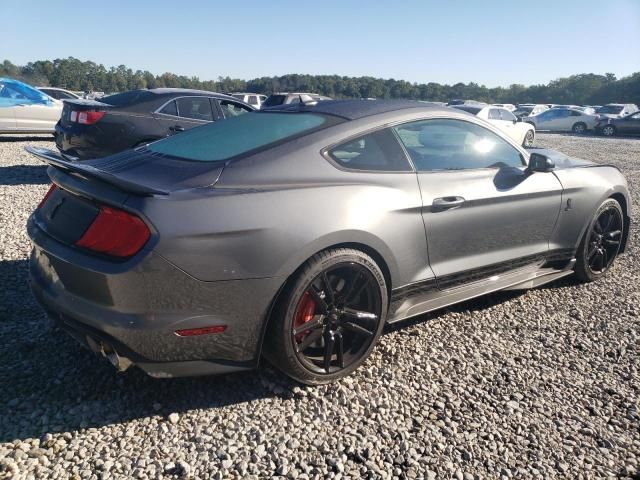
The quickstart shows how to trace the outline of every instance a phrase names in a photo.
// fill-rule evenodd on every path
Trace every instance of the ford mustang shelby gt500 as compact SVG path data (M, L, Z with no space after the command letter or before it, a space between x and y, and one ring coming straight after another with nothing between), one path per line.
M294 379L311 384L327 383L354 371L371 352L385 325L493 291L531 288L573 273L584 282L602 277L624 249L629 229L629 195L625 179L615 167L574 159L549 150L526 150L485 121L460 111L416 102L328 101L264 109L204 126L120 154L79 163L69 162L51 150L29 149L46 162L53 185L27 223L34 247L30 263L32 290L48 314L75 337L122 369L134 364L156 377L218 373L256 367L262 355Z

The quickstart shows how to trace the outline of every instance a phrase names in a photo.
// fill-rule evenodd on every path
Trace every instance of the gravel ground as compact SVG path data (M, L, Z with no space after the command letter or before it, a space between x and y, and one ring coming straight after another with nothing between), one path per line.
M0 138L0 443L0 478L223 478L279 476L293 478L587 478L640 476L639 369L640 338L639 237L637 222L633 227L628 254L620 258L606 280L583 286L569 278L526 293L499 293L415 319L388 330L371 358L353 375L334 385L314 388L299 387L265 365L257 372L206 378L153 380L134 369L119 375L104 361L81 348L62 332L49 329L25 282L30 245L24 229L27 218L48 188L44 167L21 150L28 144L54 147L49 138ZM610 139L564 135L540 135L536 143L576 156L614 163L624 171L632 187L635 222L640 216L640 139Z

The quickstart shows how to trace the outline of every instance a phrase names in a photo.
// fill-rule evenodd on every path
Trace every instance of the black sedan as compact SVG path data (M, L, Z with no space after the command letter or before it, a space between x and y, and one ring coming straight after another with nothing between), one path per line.
M185 89L161 88L163 89L135 90L103 97L100 101L88 100L67 100L55 130L57 148L67 159L81 160L102 157L120 152L198 126L253 111L253 107L230 96L211 92Z
M621 118L601 118L598 122L595 128L596 132L600 133L605 136L610 136L630 134L640 134L640 112L636 112L629 115L627 115Z

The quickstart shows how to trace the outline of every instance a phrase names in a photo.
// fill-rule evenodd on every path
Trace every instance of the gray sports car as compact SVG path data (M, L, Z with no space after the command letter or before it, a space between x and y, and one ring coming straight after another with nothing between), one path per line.
M66 161L50 150L29 149L46 162L53 185L27 223L34 248L30 263L32 290L48 314L77 339L109 358L120 370L134 364L155 377L208 374L255 368L263 355L288 375L306 384L328 383L355 370L372 351L385 323L395 322L497 290L531 288L573 273L584 282L604 276L625 246L629 228L629 194L625 180L615 167L570 158L553 151L523 149L487 122L461 111L414 102L328 101L268 109L200 127L114 156L78 163Z

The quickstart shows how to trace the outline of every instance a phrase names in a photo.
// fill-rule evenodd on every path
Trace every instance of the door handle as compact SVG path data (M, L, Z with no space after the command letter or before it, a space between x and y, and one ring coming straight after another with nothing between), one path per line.
M177 125L169 127L169 130L175 132L182 132L186 129L184 127Z
M439 210L444 210L457 208L464 204L465 200L463 197L457 196L449 196L445 197L440 197L433 200L432 205L433 208Z

